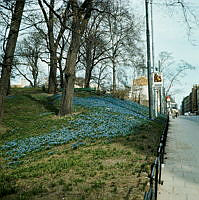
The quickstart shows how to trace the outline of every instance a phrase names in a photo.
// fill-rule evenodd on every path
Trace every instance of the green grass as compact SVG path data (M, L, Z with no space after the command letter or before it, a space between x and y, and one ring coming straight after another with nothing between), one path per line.
M64 199L71 200L81 200L86 199L90 200L97 199L103 200L128 199L139 200L143 199L144 192L147 186L148 180L147 176L150 172L150 165L154 159L159 139L163 126L163 121L154 121L143 125L136 130L137 134L133 134L127 137L118 137L111 140L104 139L100 139L93 142L89 138L85 145L73 150L70 143L54 147L49 150L44 150L40 152L35 152L30 154L25 157L20 164L8 166L2 156L0 159L0 199L5 200L29 200L33 199L52 200ZM11 140L37 135L43 134L67 125L69 119L76 118L76 114L60 118L55 115L59 108L49 104L47 94L43 93L38 89L15 89L12 93L16 98L8 98L6 101L5 117L0 127L1 132L0 135L1 144ZM75 113L90 112L80 107L75 107Z
M2 142L9 141L15 139L20 139L31 136L39 135L61 128L65 125L67 125L68 119L71 119L75 117L76 114L61 118L55 115L58 113L58 107L55 106L49 103L48 97L50 96L45 93L41 93L41 91L37 89L36 91L28 89L22 90L21 92L21 88L17 94L16 89L13 92L14 98L8 98L6 102L5 115L2 125L1 124L0 129L4 130L0 134L0 145ZM75 107L75 112L85 112L84 108Z

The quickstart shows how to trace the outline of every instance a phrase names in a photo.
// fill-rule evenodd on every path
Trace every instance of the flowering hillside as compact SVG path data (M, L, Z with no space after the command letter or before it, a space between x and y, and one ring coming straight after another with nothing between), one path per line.
M39 199L43 200L48 199L66 199L70 200L79 199L126 199L128 193L128 199L142 200L148 183L148 177L151 167L151 163L154 159L159 141L160 136L165 124L165 118L161 116L156 120L148 120L148 108L130 101L116 99L109 96L95 96L89 93L75 93L78 97L74 97L74 114L63 117L57 116L61 97L60 94L50 96L39 89L24 88L22 89L11 89L11 95L6 99L5 116L0 126L0 199L4 200L11 199Z
M49 149L51 146L64 144L70 141L74 141L76 142L72 145L72 149L84 144L84 142L79 142L87 138L103 138L101 137L110 138L120 136L125 136L133 133L133 129L148 120L148 109L145 107L136 103L130 101L117 99L110 97L74 97L74 104L77 105L89 108L90 109L88 112L80 114L74 119L69 121L68 125L61 129L37 136L30 137L23 139L10 141L1 146L2 150L6 151L7 159L16 161L18 159L25 156L28 153L34 151L39 151L42 149ZM54 102L60 99L62 95L55 95L50 99Z

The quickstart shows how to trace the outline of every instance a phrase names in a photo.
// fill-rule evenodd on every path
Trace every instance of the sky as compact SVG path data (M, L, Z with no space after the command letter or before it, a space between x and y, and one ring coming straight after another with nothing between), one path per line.
M174 96L174 97L179 107L181 103L184 96L188 96L191 91L193 84L199 84L199 36L199 27L194 27L194 24L191 24L193 27L189 38L188 33L188 28L184 20L181 10L180 6L173 8L176 10L166 8L160 5L161 1L153 0L154 4L153 5L154 37L154 41L155 59L157 63L158 58L158 54L162 51L166 51L172 53L172 55L176 61L184 60L192 65L196 67L195 70L187 71L185 76L181 79L179 84L174 85L175 89L179 89L182 91ZM140 13L145 13L145 0L139 0L141 1L134 0L130 0L130 6L137 9L135 10ZM186 2L190 2L190 7L195 13L199 12L199 2L192 0L186 0Z

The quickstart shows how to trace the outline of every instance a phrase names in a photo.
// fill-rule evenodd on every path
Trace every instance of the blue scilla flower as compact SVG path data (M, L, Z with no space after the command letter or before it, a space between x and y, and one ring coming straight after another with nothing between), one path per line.
M125 101L117 99L110 97L88 97L84 98L78 97L74 97L74 104L79 105L92 109L87 113L83 114L79 114L76 119L69 121L68 126L61 129L50 132L39 136L35 136L19 140L14 140L6 143L0 147L2 150L7 151L6 155L14 160L19 159L23 157L28 153L35 151L40 151L43 149L49 149L53 146L64 144L71 141L76 141L80 139L82 140L86 138L98 139L99 138L106 138L110 139L114 137L120 136L124 136L128 135L133 132L133 129L148 120L148 110L146 107L142 106L130 101ZM82 145L78 142L71 145L73 149ZM55 101L61 98L61 95L57 95L51 98Z

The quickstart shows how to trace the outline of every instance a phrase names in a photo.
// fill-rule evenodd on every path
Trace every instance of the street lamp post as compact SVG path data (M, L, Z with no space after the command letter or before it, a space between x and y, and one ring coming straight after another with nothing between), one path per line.
M153 72L155 72L155 59L154 44L154 34L153 19L153 0L151 0L150 5L151 3L151 41L152 45L151 43L152 53L152 64Z
M149 22L149 14L148 10L149 10L148 8L149 0L145 0L146 17L146 31L147 47L147 64L148 80L148 88L149 104L149 118L152 119L153 117L153 105L152 88L152 84L151 67L151 60L150 39Z

